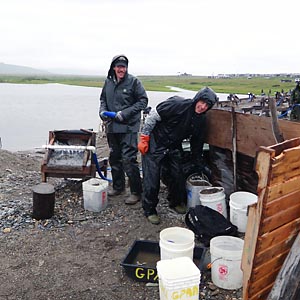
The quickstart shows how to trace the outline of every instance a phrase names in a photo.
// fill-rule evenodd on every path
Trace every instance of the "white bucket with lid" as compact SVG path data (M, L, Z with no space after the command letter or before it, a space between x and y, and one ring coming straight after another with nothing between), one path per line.
M92 178L88 180L83 182L82 185L83 194L84 208L86 210L94 212L99 212L107 207L107 199L108 181L102 179Z
M163 260L157 261L157 272L159 279L159 286L160 300L184 299L195 300L199 300L199 287L201 276L200 271L193 261L186 257L180 257L172 259Z
M159 243L160 249L160 260L182 257L188 257L193 261L193 254L194 250L195 242L194 243L195 237L194 232L188 229L180 227L168 227L170 228L163 229L160 233L160 239Z
M238 191L231 194L229 198L230 198L229 204L230 210L230 222L238 227L238 231L244 233L246 230L248 217L247 214L248 210L248 206L252 204L257 202L257 195L254 194L249 192Z
M186 183L187 199L187 206L188 208L193 207L200 204L199 196L199 192L203 189L207 187L211 186L211 183L203 178L201 175L197 174L191 174L187 179Z
M234 289L238 289L242 287L243 281L243 273L241 269L241 262L244 243L242 239L236 237L228 236L219 236L211 239L210 243L211 263L211 274L213 283L217 286L221 288L230 290Z
M227 218L227 208L226 204L224 188L222 187L208 187L203 189L199 192L199 196L200 202L203 206L207 206L217 211L221 214L226 218Z

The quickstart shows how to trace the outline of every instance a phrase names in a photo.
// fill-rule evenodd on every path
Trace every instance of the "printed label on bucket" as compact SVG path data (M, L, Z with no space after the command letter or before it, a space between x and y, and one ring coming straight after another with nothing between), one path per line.
M228 276L227 278L228 272L228 266L226 265L219 265L218 271L219 273L219 279L223 281L228 280Z
M106 202L107 197L106 196L106 191L103 191L102 194L102 206L104 206Z
M169 286L162 280L160 280L160 282L159 286L161 299L167 300L178 299L183 299L187 300L188 299L190 300L199 299L199 286L198 284L193 286L184 286L181 288L177 288L174 286ZM183 282L180 283L183 284Z
M223 214L224 211L222 203L218 203L216 206L217 210L220 214Z

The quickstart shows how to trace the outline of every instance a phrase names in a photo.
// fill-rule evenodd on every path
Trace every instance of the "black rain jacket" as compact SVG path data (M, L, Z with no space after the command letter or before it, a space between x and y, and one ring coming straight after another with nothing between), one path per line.
M198 92L193 99L185 99L178 96L174 96L159 104L156 108L156 110L162 121L157 122L150 135L151 137L150 152L155 155L161 156L161 154L165 154L167 150L177 149L181 149L183 140L189 138L190 142L193 159L198 160L202 153L203 144L206 132L206 114L204 113L199 114L195 113L195 105L200 99L208 104L208 111L217 102L217 96L210 88L206 87Z

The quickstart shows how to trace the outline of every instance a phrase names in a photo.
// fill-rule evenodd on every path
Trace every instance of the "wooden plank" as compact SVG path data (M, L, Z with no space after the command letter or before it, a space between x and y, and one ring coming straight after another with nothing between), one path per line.
M253 287L255 284L259 279L261 279L266 276L271 276L274 272L276 273L275 278L276 276L278 271L281 267L290 249L288 249L288 250L282 253L281 253L277 256L267 260L262 264L258 265L258 263L254 269L253 270L251 275L251 279L253 283Z
M267 299L268 300L281 300L285 299L294 300L299 300L300 282L299 280L300 276L300 235L299 233L279 273L272 289Z
M287 164L286 168L287 166L289 169L289 164L293 164L297 162L297 158L299 158L300 148L299 146L298 146L291 149L287 149L285 150L279 155L276 158L273 165L274 171L276 171L276 168L281 167L282 167L283 159L286 164ZM280 160L278 158L280 157ZM283 157L280 156L285 156Z
M274 282L281 267L281 263L277 268L273 268L270 273L265 274L264 276L258 277L256 278L258 279L253 279L253 285L252 285L250 290L249 291L249 296L252 300L252 297L260 293L260 291L264 289L266 286L270 286L271 287Z
M284 184L281 182L274 184L271 185L273 186L267 187L267 193L268 197L266 199L266 203L271 202L281 196L287 194L292 193L300 189L300 176L299 176L292 178L284 182Z
M262 227L260 231L261 234L272 231L273 230L290 222L295 221L300 223L300 217L299 219L300 211L300 205L298 205L298 206L286 209L286 210L280 212L272 217L273 216L266 218L262 224Z
M298 122L294 122L286 120L279 120L279 125L280 129L284 136L286 140L292 140L292 139L300 136L300 132L299 128L300 124ZM294 146L290 146L288 147L292 147Z
M264 218L275 217L276 214L280 214L281 211L285 211L287 209L293 208L297 209L298 208L296 207L300 205L300 189L299 189L292 193L286 193L282 195L284 196L278 195L278 198L271 202L267 202L265 206L264 207Z
M253 266L256 264L254 260L258 241L257 236L258 236L260 215L257 209L256 210L256 205L249 206L248 219L246 233L244 240L244 247L242 257L241 268L243 272L243 299L249 299L249 293L252 285L251 284L252 282L251 278Z
M276 151L265 148L261 148L261 150L258 154L256 160L256 171L259 177L258 188L258 199L257 203L249 207L248 215L248 219L245 238L244 239L244 246L241 264L241 268L243 271L243 298L248 300L249 285L251 282L251 274L253 266L256 249L259 241L257 238L259 231L260 220L263 207L262 203L264 198L267 185L268 181L268 177L270 166L270 161Z
M228 111L222 110L217 110L213 109L207 112L207 138L206 142L211 145L223 148L232 150L231 135L230 137L231 127L231 115ZM228 132L228 134L224 134L224 132ZM219 129L221 128L225 130L224 131Z
M237 126L237 152L242 153L251 157L255 157L260 146L271 146L276 144L276 143L272 130L271 118L266 117L262 117L255 115L236 112ZM207 123L208 131L206 141L208 144L222 148L232 150L232 145L230 131L231 133L231 111L229 111L218 109L212 109L207 112ZM286 140L290 140L300 137L300 123L283 120L278 120L279 128ZM280 146L277 146L278 151L281 153ZM228 134L224 134L224 132L228 132ZM292 147L290 144L288 147Z
M284 240L281 242L276 244L272 243L271 247L265 249L261 252L257 253L255 257L255 264L259 264L257 265L263 264L266 260L271 258L271 259L276 256L283 252L288 251L288 249L290 249L293 243L293 240L289 239L288 240Z
M279 268L273 270L269 273L264 270L265 266L259 262L260 267L263 272L261 273L265 276L260 276L258 268L254 270L254 274L257 276L253 278L253 284L252 284L250 289L249 290L248 298L246 299L253 300L264 299L268 296L269 292L265 293L268 289L270 292L272 285L273 287L272 281L272 279L274 283L275 279L274 276L280 271L281 267L279 260L277 263L278 267ZM290 251L287 246L287 248L284 252L286 253L286 257L288 256ZM282 297L284 298L279 298L283 300L288 298ZM282 253L281 255L281 259L284 257ZM299 275L297 278L297 282L299 283L299 279L298 281ZM293 300L298 300L298 298L294 298ZM290 244L293 244L293 240L292 243ZM267 289L265 288L268 287Z
M249 152L249 145L251 145L251 151L253 151L251 156L254 156L256 152L260 146L269 146L276 143L275 139L272 132L271 119L269 118L261 118L257 116L247 114L237 114L237 142L238 140L237 150L242 153Z
M260 236L259 235L257 246L257 253L263 252L264 250L269 248L273 245L281 243L283 241L294 240L294 239L298 232L299 228L299 224L298 219L297 219L276 229L271 232L266 233Z
M275 152L275 151L261 147L260 146L261 151L258 154L256 160L256 171L259 179L258 181L258 185L257 190L259 195L260 194L262 190L266 189L268 184L268 180L269 180L268 176L271 164L270 159L274 156Z
M263 210L269 205L264 203L269 199L268 194L270 187L266 184L271 183L269 179L265 177L266 172L271 170L265 160L269 157L269 166L272 159L272 154L266 151L258 154L257 159L256 170L260 175L259 188L261 191L257 205L250 207L243 254L242 260L243 278L243 299L248 300L264 300L267 296L268 289L262 289L271 281L269 276L274 276L278 273L283 260L289 251L289 245L297 232L299 232L300 221L295 220L270 232L262 234L263 223L265 211ZM267 265L263 263L264 261L268 261ZM269 252L271 248L274 252ZM270 289L273 286L271 282Z
M270 148L273 148L271 149L275 150L275 155L277 156L281 154L285 149L293 148L299 146L300 144L300 137L299 139L300 133L298 128L298 131L295 132L295 137L285 141L281 143L279 143L275 145L271 145ZM289 125L293 127L293 123L292 125L290 121L289 124Z
M268 295L269 294L271 289L272 289L273 284L271 284L267 286L261 290L256 294L252 296L251 295L251 299L249 298L246 299L253 300L265 300Z
M299 169L297 168L292 170L291 170L285 173L283 173L279 176L274 177L272 176L269 178L272 180L272 184L276 184L282 182L290 180L290 179L299 175Z
M85 150L84 153L83 159L82 166L86 166L90 157L90 153L92 153L88 150ZM88 141L86 146L91 146L92 144L92 137L90 137Z
M300 167L300 159L299 161L300 153L300 147L296 147L289 151L287 150L283 151L283 152L280 156L280 160L275 160L273 164L272 165L272 180L276 180L275 181L274 183L278 182L282 182L288 180L288 179L293 177L298 174L298 170Z

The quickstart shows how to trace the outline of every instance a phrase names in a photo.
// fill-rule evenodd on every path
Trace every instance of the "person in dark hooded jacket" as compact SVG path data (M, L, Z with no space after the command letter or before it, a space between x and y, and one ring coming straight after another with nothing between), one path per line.
M131 195L125 201L126 204L135 204L140 200L142 192L142 186L137 158L138 151L137 147L141 118L141 111L147 107L148 99L146 92L141 82L135 77L127 72L128 66L128 58L124 55L117 55L112 60L108 74L101 93L99 115L105 124L107 139L110 150L109 158L112 174L112 189L109 190L108 195L113 196L124 194L125 190L125 173L128 177Z
M208 87L204 87L198 92L193 99L185 99L178 96L174 96L162 102L152 109L143 126L138 147L142 155L144 197L142 205L144 210L144 214L152 224L160 224L160 219L157 213L156 207L159 201L158 197L160 186L161 174L164 178L164 182L167 186L168 190L168 194L169 206L179 213L185 214L186 210L186 204L187 198L185 184L185 179L183 175L181 163L182 155L182 141L185 139L190 139L192 157L194 164L201 164L206 125L206 119L205 112L209 110L217 101L217 96L213 90Z

